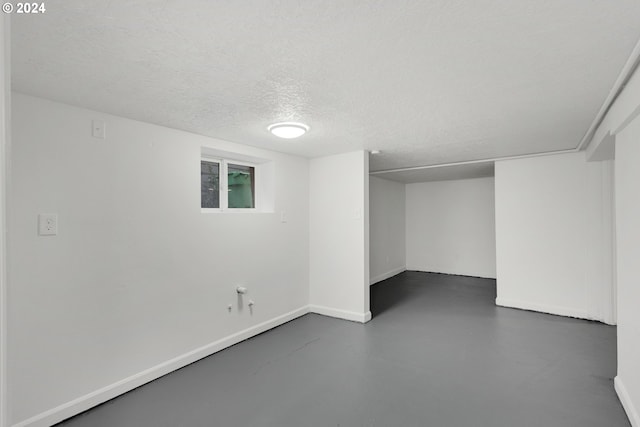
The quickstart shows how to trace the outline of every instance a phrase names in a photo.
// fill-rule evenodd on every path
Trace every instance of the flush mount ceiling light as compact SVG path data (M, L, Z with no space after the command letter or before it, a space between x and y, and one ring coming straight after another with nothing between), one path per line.
M280 123L275 123L269 126L268 125L268 130L274 135L278 137L288 139L292 139L297 138L303 135L309 130L309 126L301 123L293 122L282 122Z
M376 149L375 150L371 150L370 152L372 155L376 155L381 154L381 151Z

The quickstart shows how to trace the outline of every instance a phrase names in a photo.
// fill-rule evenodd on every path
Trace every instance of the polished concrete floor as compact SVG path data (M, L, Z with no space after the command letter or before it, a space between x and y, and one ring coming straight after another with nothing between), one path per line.
M615 328L598 323L494 306L495 284L493 280L415 272L407 272L371 287L373 320L365 325L310 314L207 358L60 424L66 427L314 427L326 426L437 427L590 427L630 426L615 393L612 380L616 370L616 347Z

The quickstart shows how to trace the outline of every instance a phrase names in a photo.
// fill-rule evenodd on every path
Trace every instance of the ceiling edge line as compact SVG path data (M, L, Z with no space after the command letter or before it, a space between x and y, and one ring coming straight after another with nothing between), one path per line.
M640 39L638 41L631 52L629 57L625 63L607 96L584 136L576 148L578 151L587 147L592 140L598 128L604 120L607 114L622 91L640 64Z
M580 151L578 148L571 148L562 150L525 154L521 155L497 157L484 159L446 163L422 166L418 166L383 170L370 172L369 175L380 175L388 173L400 172L430 169L445 167L468 165L484 163L489 163L498 161L522 159L552 155L574 153Z

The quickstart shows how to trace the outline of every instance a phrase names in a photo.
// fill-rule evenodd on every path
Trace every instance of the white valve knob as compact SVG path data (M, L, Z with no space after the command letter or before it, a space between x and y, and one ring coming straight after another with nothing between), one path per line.
M247 293L247 289L246 287L238 286L236 289L237 293L243 295Z

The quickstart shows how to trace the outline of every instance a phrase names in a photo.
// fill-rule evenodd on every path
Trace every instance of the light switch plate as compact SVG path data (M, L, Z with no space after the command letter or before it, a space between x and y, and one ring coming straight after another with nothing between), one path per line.
M104 121L98 120L93 120L92 123L92 136L96 138L103 139L107 138L106 137L106 128L105 130L106 125Z
M38 214L38 234L42 236L46 236L57 235L58 231L58 221L57 214Z

